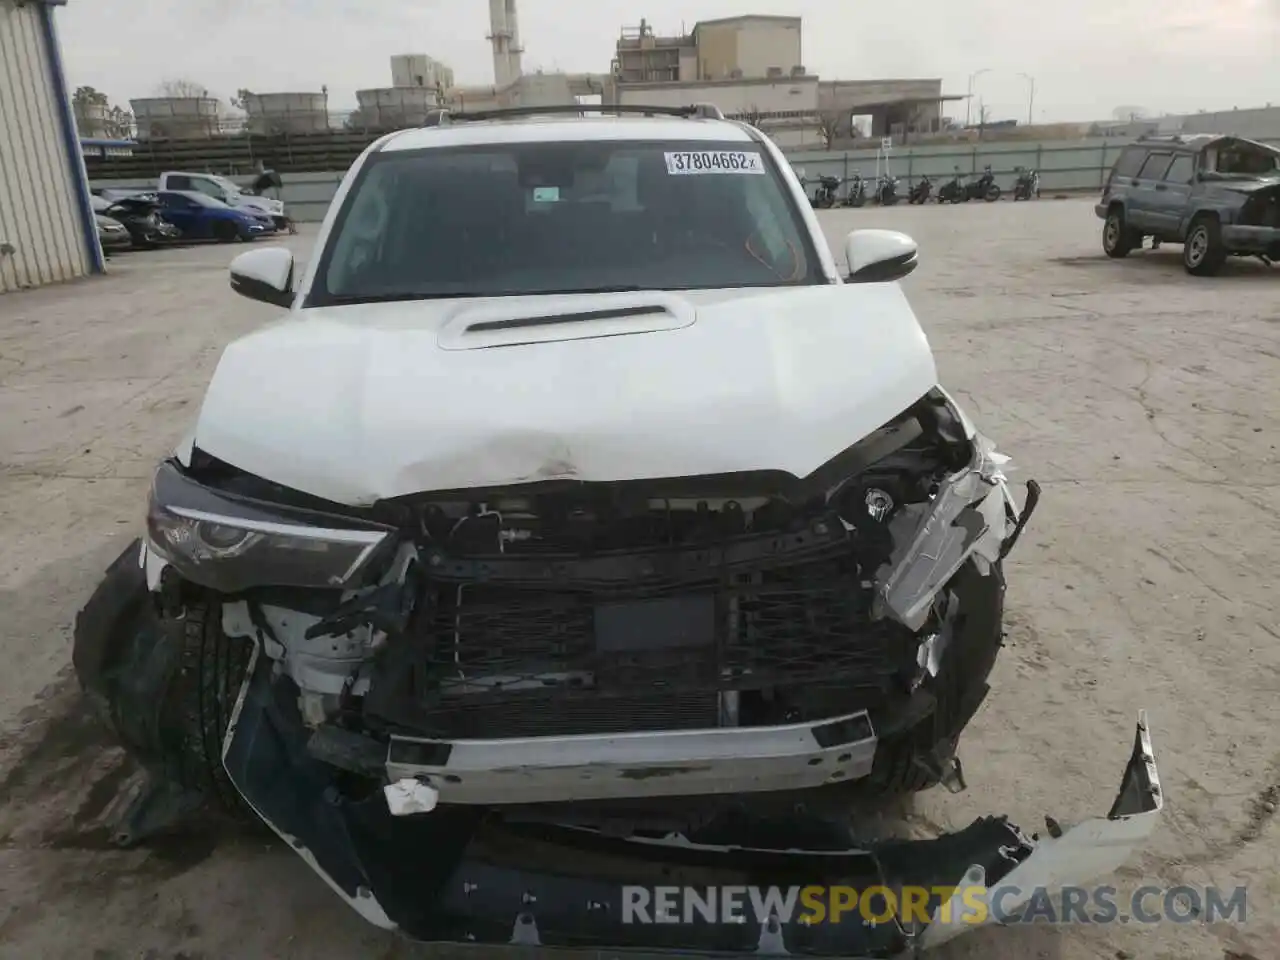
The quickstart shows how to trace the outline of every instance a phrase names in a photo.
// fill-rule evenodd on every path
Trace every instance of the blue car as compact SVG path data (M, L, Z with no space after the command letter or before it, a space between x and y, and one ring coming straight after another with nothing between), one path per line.
M202 193L193 191L160 191L158 195L165 219L181 230L183 240L209 239L225 242L252 240L273 233L276 228L270 217L244 208L234 208L219 200Z

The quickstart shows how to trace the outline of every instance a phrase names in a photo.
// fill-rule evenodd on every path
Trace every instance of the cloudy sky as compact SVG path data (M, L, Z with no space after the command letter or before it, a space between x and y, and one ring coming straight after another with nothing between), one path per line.
M749 12L803 16L804 65L824 78L942 77L946 93L964 93L971 73L987 70L974 85L994 119L1027 117L1029 84L1020 74L1035 76L1035 121L1106 119L1121 104L1167 113L1280 103L1280 0L891 0L519 0L526 69L605 72L620 28L646 19L661 33L673 33L700 20ZM93 85L118 102L155 94L163 80L190 79L226 99L242 86L259 91L317 91L326 84L334 110L354 106L356 89L390 85L389 55L421 51L452 65L460 83L492 83L486 0L73 0L57 14L71 83Z

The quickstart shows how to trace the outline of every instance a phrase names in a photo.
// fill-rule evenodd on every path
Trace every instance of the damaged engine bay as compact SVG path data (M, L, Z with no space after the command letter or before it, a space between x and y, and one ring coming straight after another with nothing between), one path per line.
M157 476L149 525L150 549L183 571L167 590L216 590L224 635L259 644L281 680L295 685L313 756L357 776L390 772L428 782L443 802L505 804L513 816L526 800L539 817L598 820L613 802L627 827L671 828L669 802L648 805L663 812L656 823L633 806L638 798L764 793L861 780L874 772L878 742L885 789L918 789L952 776L954 741L980 701L999 640L1003 584L997 566L1036 503L1018 515L996 456L968 432L944 394L936 392L804 480L766 475L609 484L549 483L532 488L417 495L312 522L336 527L355 520L342 562L353 556L342 591L298 585L253 586L255 552L269 568L270 533L249 531L210 498L224 496L308 513L314 506L196 452L188 470L166 464ZM674 738L603 776L566 777L563 757L532 772L530 740L762 728L799 730L819 722L830 747L800 761L813 772L791 769L775 755L768 764L680 753ZM490 763L508 769L517 752L525 754L509 784L488 770L454 771L442 757L451 741L519 741L524 747ZM958 630L972 658L945 689L938 679ZM896 750L894 771L883 769L886 747Z

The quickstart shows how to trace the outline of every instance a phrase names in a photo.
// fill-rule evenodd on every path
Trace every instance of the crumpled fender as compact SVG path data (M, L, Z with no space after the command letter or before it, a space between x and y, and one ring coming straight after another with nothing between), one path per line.
M146 767L162 775L165 739L174 735L161 721L178 663L180 649L172 634L162 629L155 612L156 596L148 590L146 573L141 564L141 541L136 539L118 555L76 617L73 630L72 663L84 693L129 753Z

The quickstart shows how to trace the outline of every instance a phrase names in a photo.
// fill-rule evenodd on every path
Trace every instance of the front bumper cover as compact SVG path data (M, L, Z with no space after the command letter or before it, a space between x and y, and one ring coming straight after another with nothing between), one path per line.
M1144 715L1139 718L1132 754L1110 813L1064 830L1052 823L1049 838L1030 839L1003 818L982 818L965 829L925 841L889 841L854 849L837 826L799 822L743 824L716 840L675 846L609 838L589 831L506 823L482 807L444 806L423 816L393 817L380 791L364 799L350 799L335 787L331 768L309 757L295 700L272 678L269 660L255 656L223 747L227 773L250 806L349 904L370 922L418 940L506 945L650 950L702 954L741 953L886 958L935 946L975 926L962 912L931 900L932 923L907 928L895 921L869 925L853 912L831 923L757 922L626 923L623 914L623 885L711 887L730 886L883 886L891 890L979 885L1033 891L1087 883L1115 870L1153 829L1164 803ZM1018 902L1006 894L999 903L1004 916Z

